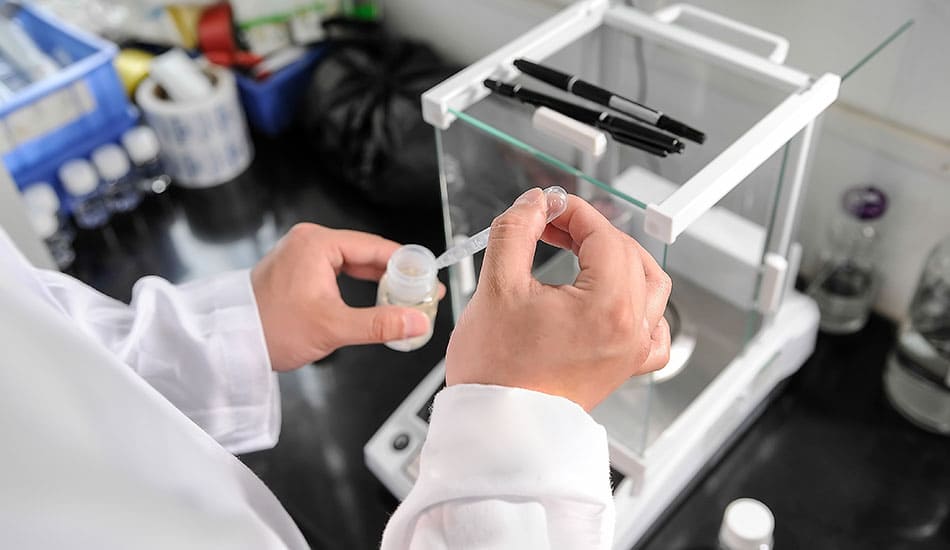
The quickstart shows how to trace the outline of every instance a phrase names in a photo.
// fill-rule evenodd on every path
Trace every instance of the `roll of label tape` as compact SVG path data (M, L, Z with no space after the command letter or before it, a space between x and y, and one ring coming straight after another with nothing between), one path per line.
M175 182L183 187L199 188L210 187L230 181L246 170L253 158L253 151L244 114L239 102L235 80L230 71L212 64L207 70L214 80L214 92L209 96L198 101L174 102L166 98L154 80L148 77L136 90L136 100L148 123L155 131L161 144L163 161Z

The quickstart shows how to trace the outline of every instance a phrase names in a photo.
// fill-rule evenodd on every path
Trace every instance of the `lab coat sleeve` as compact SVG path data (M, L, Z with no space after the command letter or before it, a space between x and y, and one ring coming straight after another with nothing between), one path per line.
M431 423L421 455L419 478L410 493L392 517L384 533L382 550L485 549L610 549L613 540L614 507L610 485L606 432L582 408L566 399L517 388L477 385L458 385L443 390L435 399Z
M177 286L157 277L145 277L135 284L130 305L115 300L62 273L37 269L38 276L56 303L77 326L128 365L173 404L232 453L242 453L272 447L277 441L281 421L278 381L271 368L248 270L231 272Z

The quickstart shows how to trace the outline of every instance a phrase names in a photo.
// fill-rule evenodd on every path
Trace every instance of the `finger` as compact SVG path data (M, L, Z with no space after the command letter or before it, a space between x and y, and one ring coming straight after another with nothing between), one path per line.
M368 281L379 281L386 271L386 269L373 266L353 266L343 265L341 271L353 278Z
M630 238L639 254L644 273L646 286L645 307L645 315L648 325L651 329L662 319L666 309L671 290L671 280L667 273L661 268L654 258L639 242Z
M643 374L661 369L666 366L669 361L671 341L670 327L665 319L661 319L651 335L651 348L648 356L641 367L636 374Z
M348 345L389 342L424 335L430 330L430 323L427 315L415 309L395 306L377 306L366 308L344 308L339 316L339 322L334 324L335 340L337 347Z
M368 280L378 280L385 271L386 265L390 257L402 245L398 243L373 234L348 230L334 230L333 238L329 239L332 247L332 253L328 255L336 273L343 272L353 277Z
M581 271L574 285L585 290L598 290L614 295L618 292L642 296L642 289L631 287L629 273L642 274L639 255L629 253L630 248L625 241L625 235L614 227L607 219L590 204L575 196L569 196L567 208L563 214L551 222L552 226L568 234L573 244L571 248L577 255ZM643 287L634 277L634 287Z
M547 207L545 196L540 188L533 188L521 195L512 206L493 221L483 264L479 279L479 286L484 282L495 288L512 288L532 282L531 269L538 241L545 227Z
M548 224L542 233L541 240L546 243L553 246L576 253L576 244L567 232L556 227L550 224Z

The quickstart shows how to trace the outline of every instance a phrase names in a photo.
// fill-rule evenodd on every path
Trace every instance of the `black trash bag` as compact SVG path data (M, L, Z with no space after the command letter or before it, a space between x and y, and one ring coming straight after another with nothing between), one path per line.
M420 43L391 37L377 24L346 25L344 36L330 39L330 50L315 70L304 110L304 124L310 144L325 170L357 189L370 201L378 205L408 206L424 196L431 197L438 184L438 171L433 128L422 119L420 95L459 69L448 65L429 47Z

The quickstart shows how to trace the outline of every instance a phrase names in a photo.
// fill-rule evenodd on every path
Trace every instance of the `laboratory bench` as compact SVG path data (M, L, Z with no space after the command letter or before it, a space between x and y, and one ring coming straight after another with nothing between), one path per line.
M638 550L713 550L723 510L733 498L754 497L769 505L776 518L776 549L950 549L950 440L913 427L889 406L882 388L882 373L896 327L875 316L864 330L854 336L819 336L816 351L800 371L774 392L773 398L664 515ZM135 279L156 274L177 283L225 270L250 267L295 223L302 221L378 233L397 241L419 243L437 251L444 247L439 191L435 181L422 183L415 200L400 205L366 200L366 196L324 172L298 135L275 139L256 137L257 158L249 171L232 183L202 191L173 188L167 194L151 198L135 215L114 220L108 230L78 236L76 262L70 272L105 293L127 302ZM276 494L315 549L369 549L377 547L384 525L398 503L364 465L363 445L443 355L453 323L447 300L440 309L432 341L420 350L403 354L378 345L344 348L313 365L281 375L283 426L277 447L240 457ZM353 306L367 306L375 303L376 284L342 277L340 284L344 299Z

